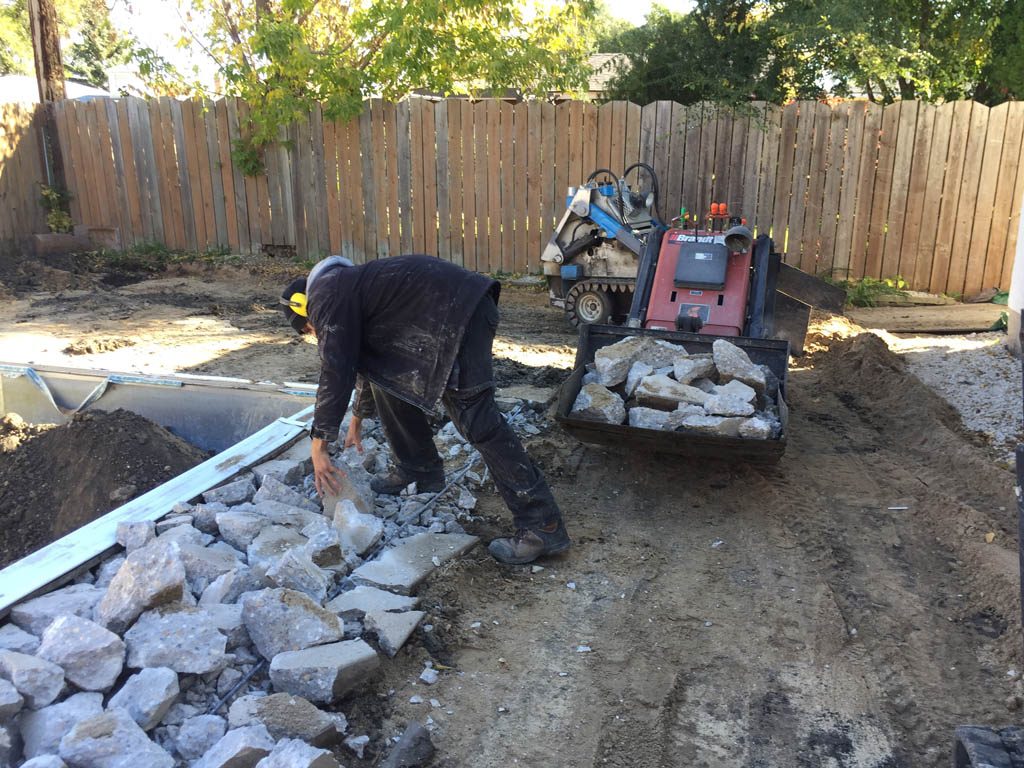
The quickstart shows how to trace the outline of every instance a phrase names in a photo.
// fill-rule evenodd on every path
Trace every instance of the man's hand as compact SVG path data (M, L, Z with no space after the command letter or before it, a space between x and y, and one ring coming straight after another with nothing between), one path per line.
M362 418L352 415L343 445L343 449L347 449L354 446L359 453L363 453L364 449L361 439L361 430Z
M342 470L332 464L327 448L328 442L315 437L312 441L311 457L313 465L315 486L318 493L322 496L326 493L338 494L346 477Z

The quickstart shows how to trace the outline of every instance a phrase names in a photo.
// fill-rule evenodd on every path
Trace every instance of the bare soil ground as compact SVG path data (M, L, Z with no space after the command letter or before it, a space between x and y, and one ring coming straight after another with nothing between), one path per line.
M113 411L91 410L81 414L65 425L27 426L8 415L0 426L0 568L178 475L207 458L203 452L141 416L124 410Z
M411 718L433 719L441 766L650 766L887 768L948 765L952 730L958 723L1005 724L1020 720L1021 669L1014 480L991 447L963 428L956 411L913 376L881 340L841 319L818 318L809 354L790 367L790 444L779 466L762 468L586 448L553 426L527 445L550 479L577 545L567 556L542 563L544 569L497 567L481 549L441 570L421 593L431 626L385 673L374 693L342 706L355 725L383 716L395 733ZM4 306L0 359L131 370L186 370L279 381L314 380L315 348L290 336L273 307L283 275L237 271L167 275L132 285L25 294ZM499 383L556 383L572 360L575 335L538 291L505 289L497 350ZM477 532L486 537L504 530L508 517L496 496L484 494ZM415 682L425 659L449 666L432 688ZM132 344L75 355L63 350L115 337ZM370 765L382 745L373 744L364 765Z

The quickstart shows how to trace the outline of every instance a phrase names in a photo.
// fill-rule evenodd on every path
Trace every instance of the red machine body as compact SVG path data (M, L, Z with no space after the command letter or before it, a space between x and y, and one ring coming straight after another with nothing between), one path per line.
M663 238L649 299L645 327L670 330L691 330L710 335L741 336L744 332L751 282L752 249L733 253L725 246L725 232L690 229L669 229Z

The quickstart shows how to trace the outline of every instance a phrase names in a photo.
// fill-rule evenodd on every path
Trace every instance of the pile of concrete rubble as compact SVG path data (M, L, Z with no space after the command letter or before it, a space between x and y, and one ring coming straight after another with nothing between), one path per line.
M123 550L68 586L15 606L0 632L0 764L42 768L176 768L336 768L345 754L360 758L371 741L378 755L392 749L392 734L350 732L338 702L361 689L386 657L394 657L416 630L431 631L414 593L433 570L470 549L478 541L461 528L477 502L471 491L486 482L486 468L450 423L435 438L442 453L455 467L445 493L420 495L412 485L399 497L376 496L369 487L370 474L387 467L387 449L369 437L362 455L350 450L334 458L349 477L340 494L316 501L306 443L175 510L161 521L120 523L116 537ZM388 759L397 766L429 744L429 735L414 722ZM536 434L538 414L518 405L506 416L519 432Z
M689 354L683 346L647 336L630 336L616 343L598 349L571 411L575 417L655 430L680 431L763 440L780 438L782 428L779 409L779 379L768 366L754 364L744 350L724 339L714 340L711 353Z

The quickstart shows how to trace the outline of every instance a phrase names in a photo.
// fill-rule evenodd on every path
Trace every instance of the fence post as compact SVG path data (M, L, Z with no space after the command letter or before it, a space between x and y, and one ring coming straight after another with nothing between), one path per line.
M1012 354L1020 358L1022 352L1020 339L1021 327L1021 313L1024 308L1024 199L1019 202L1022 214L1019 219L1015 253L1008 304L1008 316L1007 345Z

